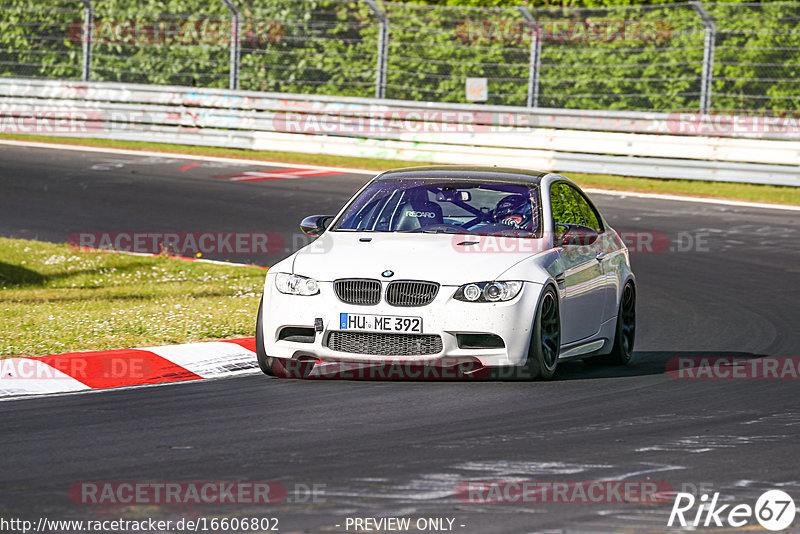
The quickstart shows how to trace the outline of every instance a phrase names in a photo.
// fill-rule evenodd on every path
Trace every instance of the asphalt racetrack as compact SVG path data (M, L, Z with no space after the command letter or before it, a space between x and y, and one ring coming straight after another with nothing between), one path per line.
M720 493L720 502L752 504L765 489L781 489L800 500L800 382L796 379L680 379L664 372L669 359L688 356L770 358L800 357L800 213L796 212L594 194L593 198L614 228L669 236L666 250L631 255L638 282L638 328L634 363L628 368L596 367L577 362L562 364L552 382L421 382L277 380L257 375L222 380L0 402L0 513L4 517L95 518L276 517L281 532L345 532L348 517L451 518L453 532L636 532L665 530L673 501L646 504L631 502L468 502L456 492L467 481L652 481L689 492ZM0 236L65 242L70 234L85 232L278 232L285 246L269 256L218 253L210 257L270 265L304 242L296 225L304 215L334 213L369 176L347 174L241 181L229 177L271 170L266 166L0 145ZM288 488L287 500L273 505L91 505L74 503L68 494L71 485L87 481L273 481Z

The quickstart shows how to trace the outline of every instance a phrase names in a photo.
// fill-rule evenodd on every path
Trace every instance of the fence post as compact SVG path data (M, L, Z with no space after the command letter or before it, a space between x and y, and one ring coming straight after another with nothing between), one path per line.
M389 21L387 15L382 11L374 0L363 0L364 2L378 19L379 23L379 29L377 59L375 90L375 98L385 98L385 93L386 81Z
M701 19L705 28L704 35L704 51L702 73L700 104L700 111L703 115L707 114L710 107L712 88L713 70L715 46L715 35L716 29L714 20L707 11L701 2L697 0L692 0L690 3Z
M527 107L532 108L538 107L539 89L539 75L541 63L541 49L542 45L541 34L541 27L534 18L527 6L521 5L517 7L522 16L525 20L526 25L531 31L531 40L529 60L528 90L527 93Z
M93 22L94 18L93 7L91 0L82 0L84 8L84 17L82 33L82 81L89 81L91 74L91 60L92 44Z
M235 5L232 0L222 0L230 13L232 18L231 23L230 50L230 63L229 86L231 90L239 89L240 56L241 38L241 26L240 13L238 9Z

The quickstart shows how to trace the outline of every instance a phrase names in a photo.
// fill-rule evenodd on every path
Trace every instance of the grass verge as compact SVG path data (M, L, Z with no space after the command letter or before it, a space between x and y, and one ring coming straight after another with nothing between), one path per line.
M428 162L391 160L271 151L260 151L132 141L124 141L30 135L0 134L0 139L55 143L72 145L155 151L163 152L283 162L288 164L313 165L354 168L378 171L399 167L426 165ZM569 177L584 187L691 196L781 204L800 205L800 188L795 187L684 180L651 179L610 175L568 173Z
M0 238L0 357L41 355L74 351L117 349L249 336L254 335L255 319L265 272L259 268L218 265L163 257L146 257L104 252L86 252L65 245L26 240Z

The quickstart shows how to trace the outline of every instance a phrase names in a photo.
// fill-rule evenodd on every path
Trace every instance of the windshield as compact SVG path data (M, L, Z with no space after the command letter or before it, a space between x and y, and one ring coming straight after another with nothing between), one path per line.
M376 180L359 194L332 229L342 231L385 232L412 232L537 237L540 230L538 192L537 187L505 183L435 180Z

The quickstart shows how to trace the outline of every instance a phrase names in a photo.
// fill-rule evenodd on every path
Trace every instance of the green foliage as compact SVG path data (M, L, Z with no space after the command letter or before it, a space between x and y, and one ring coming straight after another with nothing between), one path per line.
M524 0L520 1L516 0L414 0L418 4L455 6L462 7L512 7L523 4L530 8L578 8L611 7L683 3L687 0ZM721 2L739 2L742 0L721 0ZM766 3L773 0L754 0L757 2L762 1ZM389 2L401 1L403 0L385 0Z
M81 74L80 13L77 2L50 2L23 0L5 0L0 7L0 75L58 78L78 78ZM70 26L74 22L78 22L78 27Z
M664 0L640 3L629 0L539 0L526 3L543 30L538 105L546 107L672 111L697 111L699 106L705 28L694 9L685 2L664 6ZM426 101L464 102L466 77L488 77L489 104L526 106L532 29L525 24L514 0L450 0L410 4L384 0L381 4L389 19L387 98ZM374 95L379 29L376 17L364 2L341 0L238 0L242 16L241 89L261 91L369 97ZM94 0L95 22L91 80L215 87L228 87L231 17L221 0ZM705 5L717 22L715 66L711 106L713 110L762 111L796 110L800 109L800 30L800 3L718 3ZM71 79L80 79L82 3L74 0L0 0L0 75Z

